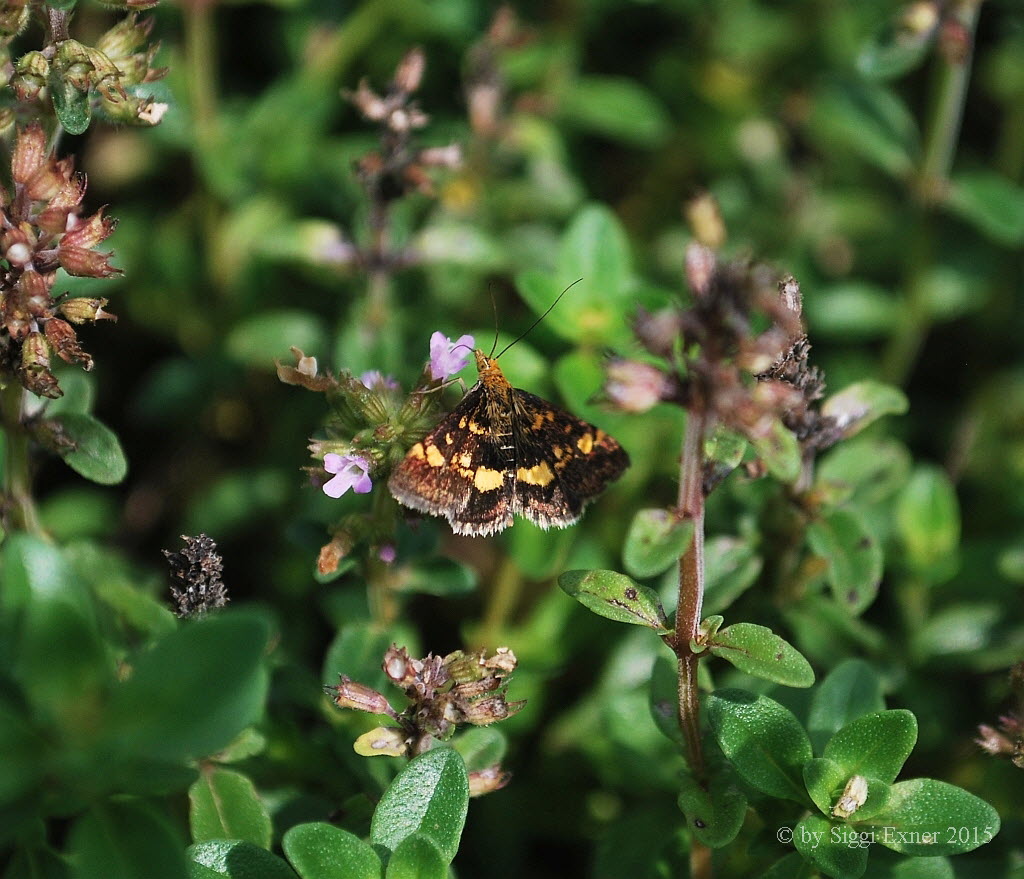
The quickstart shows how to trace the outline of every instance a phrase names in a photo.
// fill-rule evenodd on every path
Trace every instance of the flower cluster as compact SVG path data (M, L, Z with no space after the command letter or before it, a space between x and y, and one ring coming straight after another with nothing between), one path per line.
M401 59L389 87L383 95L376 93L364 80L347 96L365 118L380 125L381 149L370 153L359 160L357 168L359 177L373 205L381 206L412 192L431 194L433 190L427 168L456 168L462 163L461 149L456 145L418 149L412 143L413 132L425 126L430 120L411 97L419 89L426 66L425 54L419 49L412 49Z
M688 248L685 272L695 300L688 310L671 308L655 313L640 312L633 330L651 360L617 358L609 361L604 392L611 403L624 412L644 412L660 402L670 402L701 413L711 425L721 425L756 443L769 439L780 424L796 435L806 456L834 444L842 435L832 418L822 415L817 405L825 388L819 371L808 364L809 343L802 329L800 287L792 277L777 283L766 268L740 263L720 263L711 248L695 243ZM767 322L767 328L758 329L759 322Z
M409 446L421 439L436 424L439 392L445 381L463 369L470 360L475 342L472 336L464 335L453 341L437 330L430 337L428 359L415 388L406 396L396 380L375 370L365 372L357 377L345 371L336 377L319 373L316 360L293 348L295 365L276 364L280 381L325 394L332 411L327 427L327 438L312 440L310 447L313 457L323 462L323 468L332 478L322 482L322 473L314 474L326 495L337 499L349 492L363 494L371 492L376 472L387 472L401 460ZM322 548L318 567L323 574L332 572L357 543L364 540L377 547L377 557L387 565L395 561L395 551L386 528L361 513L347 516L334 527L332 541Z
M58 160L50 150L42 127L34 123L18 133L13 152L11 174L14 191L0 193L0 254L7 265L0 267L0 374L15 375L25 388L41 396L59 397L62 393L50 368L52 355L91 370L92 358L80 347L73 325L115 317L104 311L107 299L53 297L52 292L58 267L75 276L104 278L121 273L109 264L111 255L94 249L112 233L116 221L104 216L102 209L86 219L79 216L86 187L85 177L75 174L71 158Z
M170 567L173 580L171 592L178 608L177 613L179 617L198 616L212 609L224 606L229 600L226 587L222 581L222 559L213 540L203 533L195 537L182 536L186 547L178 552L163 551Z
M10 84L19 102L28 105L42 101L52 101L56 113L63 126L74 133L80 133L88 126L91 113L95 110L111 121L122 124L149 126L158 124L168 105L154 102L151 97L138 93L139 87L162 78L168 70L151 66L160 45L146 45L153 25L153 19L139 20L133 13L101 36L93 46L85 45L60 33L51 34L54 44L41 51L26 52L14 64ZM136 9L155 5L155 0L131 4Z
M500 647L492 657L483 652L468 653L457 651L442 657L429 654L422 659L411 658L406 649L392 645L385 654L382 666L389 680L405 693L409 705L401 712L395 710L384 695L343 675L338 685L324 688L337 706L390 717L398 725L377 728L361 736L355 744L355 750L365 756L413 756L430 749L436 742L449 740L460 725L484 726L506 719L520 710L526 702L508 702L506 698L507 678L516 669L517 661L511 649ZM509 777L496 766L488 768L476 782L477 792L495 790L507 783Z

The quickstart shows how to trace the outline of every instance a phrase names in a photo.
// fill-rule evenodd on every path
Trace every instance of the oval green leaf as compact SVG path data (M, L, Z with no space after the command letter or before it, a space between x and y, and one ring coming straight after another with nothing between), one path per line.
M247 841L266 849L270 849L272 829L269 813L249 778L240 772L218 767L204 767L189 790L190 811L189 818L193 841L199 842L217 839L235 839Z
M76 135L84 133L88 128L91 121L91 107L88 91L81 91L64 79L56 66L53 66L48 80L54 111L60 123L69 134Z
M967 791L953 785L933 779L917 779L892 785L888 807L871 821L875 834L875 841L895 851L910 855L936 857L968 852L988 842L999 832L1000 816L989 804Z
M260 847L249 842L234 840L214 840L195 844L186 850L186 855L189 859L190 879L211 879L215 876L230 879L296 879L296 874L282 859ZM365 879L379 879L379 872ZM357 874L353 874L354 879L361 879Z
M857 845L856 838L850 839L858 832L852 828L836 825L819 815L810 815L801 820L793 830L793 844L806 861L828 876L838 879L859 879L865 872L869 853L867 845ZM833 831L848 835L846 839L840 838Z
M871 817L887 806L891 785L881 780L863 776L867 789L864 801L857 806L847 818L843 819L834 815L834 810L854 776L835 761L824 758L814 758L803 766L803 774L805 785L811 798L825 816L831 820L859 822Z
M263 659L270 632L265 621L253 615L227 611L195 621L165 637L135 659L130 678L115 690L107 718L109 735L140 755L170 760L208 755L228 745L237 734L262 714L268 680ZM210 686L211 670L216 670L217 686Z
M290 863L303 879L380 879L382 872L381 861L370 845L346 830L324 823L310 823L295 826L286 832L282 841L282 847Z
M905 414L910 406L904 393L896 387L872 380L865 380L848 385L841 391L829 397L822 406L822 414L836 419L837 425L843 432L844 436L848 438L856 434L881 417L892 414L898 415Z
M711 654L727 660L743 672L787 686L798 687L810 687L815 679L813 670L803 655L782 638L766 627L748 623L738 623L717 632L709 642Z
M1024 189L999 174L986 171L960 174L954 178L946 195L945 206L994 241L1007 247L1017 247L1024 243Z
M917 741L917 722L913 713L905 709L897 709L877 712L859 717L844 725L829 741L825 748L823 756L840 764L847 776L862 775L877 778L889 783L894 781Z
M857 717L884 709L881 678L865 660L853 658L842 661L828 674L813 694L808 717L808 728L812 742L819 751L836 731Z
M52 422L62 435L74 443L73 450L62 453L62 457L69 466L84 477L99 484L110 485L121 483L127 474L128 464L119 440L112 430L90 415L78 413L67 413L53 418Z
M747 804L746 798L729 777L732 773L716 773L710 779L710 789L706 790L689 775L685 775L678 800L680 809L685 813L688 828L697 840L711 848L721 848L732 842L740 831L746 814Z
M899 533L907 552L907 559L917 571L922 572L947 567L946 563L955 552L959 543L961 526L959 505L955 490L948 476L938 467L923 465L917 468L899 496L896 508L896 521Z
M559 586L568 594L596 614L619 622L644 626L660 631L667 631L669 626L657 593L621 573L605 570L575 570L563 573L558 579Z
M682 520L668 510L658 508L640 510L634 517L627 533L623 548L623 562L626 569L632 576L644 578L657 576L670 568L686 550L692 540L693 530L693 520Z
M807 797L802 776L802 767L812 756L810 741L797 719L788 709L766 696L735 689L724 689L711 694L707 702L710 724L721 748L741 777L754 787L772 796L807 803Z
M563 96L560 106L561 114L567 121L578 126L626 143L642 147L655 147L664 140L670 129L669 117L664 107L650 92L631 79L607 76L584 76Z
M837 510L812 523L808 529L808 542L814 553L826 561L829 584L838 603L852 614L860 614L873 602L877 594L882 573L883 555L879 542L869 531L859 516L848 510Z
M385 875L387 879L445 879L448 875L448 863L443 854L429 837L421 833L413 833L402 841L389 859Z
M374 814L371 825L371 841L394 852L405 838L420 832L432 840L450 864L457 851L468 808L469 791L467 770L461 756L451 748L438 748L417 757L408 764L386 790Z

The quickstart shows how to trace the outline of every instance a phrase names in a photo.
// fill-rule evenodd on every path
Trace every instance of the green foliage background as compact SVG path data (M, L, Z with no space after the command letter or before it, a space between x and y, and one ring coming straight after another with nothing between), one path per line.
M98 363L93 374L61 377L69 398L95 397L95 413L121 437L131 468L117 488L86 484L55 458L41 466L38 484L44 523L104 591L106 636L126 648L143 645L169 622L130 591L165 601L161 548L177 548L179 535L205 532L218 540L234 605L256 605L258 615L235 623L274 634L268 681L237 680L242 700L269 688L258 728L266 743L240 765L269 805L275 842L294 823L336 816L358 835L369 828L368 794L378 796L395 770L350 750L365 721L327 709L319 689L339 672L380 685L379 657L393 640L443 654L468 642L512 646L521 661L510 695L530 704L506 725L511 786L472 803L456 866L461 876L658 876L656 852L679 859L678 752L648 717L646 686L656 647L577 606L552 583L567 568L621 567L620 542L637 508L674 502L680 416L668 410L628 419L593 404L604 349L629 350L628 320L638 303L660 306L682 291L683 201L705 189L717 197L729 234L726 253L764 258L800 279L814 358L833 389L870 377L904 386L911 408L842 456L862 477L859 496L888 552L878 597L860 619L830 612L820 596L794 596L771 578L772 539L752 533L768 487L734 478L711 498L707 532L738 566L765 559L761 578L706 611L773 626L809 657L821 675L850 655L869 659L885 680L888 707L913 709L921 730L907 773L953 781L994 804L1004 820L996 842L956 861L957 877L1013 875L1023 844L1019 769L984 756L971 744L977 727L1014 708L1005 670L1024 653L1019 591L1024 575L1024 372L1021 355L1024 212L1024 11L1016 0L989 0L980 8L977 47L947 189L930 203L920 197L920 178L954 120L936 106L945 67L932 49L898 69L872 45L898 6L877 0L852 4L611 0L514 4L526 35L498 59L508 90L505 131L490 143L469 129L462 89L469 51L487 29L494 7L469 0L373 0L352 4L284 0L275 4L188 2L155 10L172 109L156 130L99 128L63 142L89 175L91 205L108 204L121 223L111 241L126 276L110 282L67 281L69 291L107 296L121 321L82 332ZM411 386L426 359L430 331L491 337L493 300L507 342L580 273L585 282L501 362L514 385L562 402L617 435L635 465L574 530L544 534L521 522L498 539L453 541L433 525L399 548L399 566L412 559L398 618L386 628L372 623L358 567L325 584L313 572L327 525L366 499L330 500L308 485L306 443L325 416L320 398L277 382L273 361L294 345L318 357L322 368L381 369ZM351 164L374 146L374 133L340 94L363 77L381 88L411 45L422 45L429 63L419 103L432 117L424 142L464 144L465 169L437 175L437 199L413 195L395 208L393 237L425 253L424 264L396 274L385 314L368 314L365 275L334 262L338 241L366 236L366 206ZM182 781L167 770L158 826L186 840ZM600 245L583 272L567 256L562 233L581 215ZM773 860L763 840L731 866L739 876ZM107 26L106 12L83 6L75 23L84 34ZM807 710L802 693L772 692L798 714ZM87 786L62 814L71 818L95 797ZM54 654L93 641L53 637ZM225 632L226 644L251 645L238 631ZM209 687L230 686L212 666ZM163 687L174 666L152 671ZM149 775L143 793L163 793Z

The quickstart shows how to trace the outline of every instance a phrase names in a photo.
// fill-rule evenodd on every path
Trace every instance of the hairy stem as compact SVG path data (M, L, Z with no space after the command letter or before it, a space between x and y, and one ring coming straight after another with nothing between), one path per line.
M959 136L971 66L971 56L980 2L963 4L959 7L959 19L967 36L963 57L953 60L942 59L927 127L922 161L911 190L917 205L913 236L909 247L905 287L907 299L901 320L897 322L882 360L882 374L886 380L900 385L905 382L916 360L931 323L926 273L931 265L935 232L931 214L935 202L941 198L947 186Z
M678 699L679 721L686 745L686 757L692 771L698 779L704 778L705 768L700 736L699 697L697 680L698 658L691 650L690 643L699 634L704 590L704 527L703 448L707 426L704 414L690 409L685 430L681 458L678 515L693 522L694 529L691 542L679 561L679 588L676 618L674 647L678 662Z
M40 536L46 536L39 519L32 493L30 461L30 438L21 420L22 403L24 391L17 382L12 382L0 392L0 423L3 429L3 498L0 507L1 520L5 530L21 530Z

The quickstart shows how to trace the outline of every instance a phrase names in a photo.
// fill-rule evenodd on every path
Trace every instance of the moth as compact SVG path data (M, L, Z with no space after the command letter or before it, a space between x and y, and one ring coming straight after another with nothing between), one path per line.
M456 535L489 536L509 527L518 514L542 528L563 528L579 520L585 506L629 466L629 457L616 440L599 428L526 391L511 387L494 358L477 349L474 354L480 378L458 405L421 441L414 444L388 480L390 492L403 506L446 519Z

